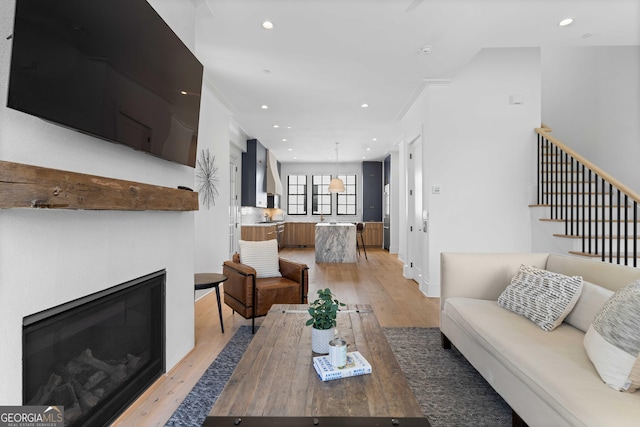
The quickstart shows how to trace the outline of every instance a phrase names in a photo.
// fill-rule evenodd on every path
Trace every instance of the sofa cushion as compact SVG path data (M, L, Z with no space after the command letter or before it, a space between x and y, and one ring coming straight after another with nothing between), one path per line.
M253 267L256 271L257 278L278 277L282 277L279 268L278 247L276 239L264 241L247 241L239 240L240 256L240 263Z
M498 304L527 318L535 323L545 331L550 331L559 326L575 305L581 293L583 284L581 276L569 276L544 270L533 266L521 265L508 286L498 298Z
M583 287L580 295L574 307L564 320L564 322L586 333L595 317L600 311L604 305L615 292L587 281L583 280Z
M601 311L597 314L585 336L584 345L588 355L604 382L615 390L632 392L640 388L640 281L637 281L618 291L607 301Z

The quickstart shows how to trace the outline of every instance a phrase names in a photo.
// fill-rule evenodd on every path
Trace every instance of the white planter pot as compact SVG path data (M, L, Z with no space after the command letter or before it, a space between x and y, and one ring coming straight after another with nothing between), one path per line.
M317 329L312 327L312 352L320 354L329 354L329 342L335 338L335 332L334 328L323 330Z

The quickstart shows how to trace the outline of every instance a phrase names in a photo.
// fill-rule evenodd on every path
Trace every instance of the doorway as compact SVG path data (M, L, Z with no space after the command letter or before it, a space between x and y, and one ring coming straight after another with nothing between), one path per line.
M426 229L426 221L424 220L423 197L422 145L422 135L421 133L408 144L407 176L408 202L408 211L407 215L408 229L408 238L407 243L408 261L405 270L405 276L417 282L421 290L424 288L424 244Z

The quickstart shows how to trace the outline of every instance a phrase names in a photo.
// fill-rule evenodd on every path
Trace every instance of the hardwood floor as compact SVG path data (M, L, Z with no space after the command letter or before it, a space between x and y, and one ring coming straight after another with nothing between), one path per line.
M280 256L306 263L310 267L309 300L314 300L318 289L329 287L339 300L346 303L361 303L371 304L381 327L437 327L439 323L439 299L427 297L419 291L417 283L402 277L402 264L396 257L381 249L367 248L368 261L362 255L355 264L316 264L314 248L296 249L285 248L281 251ZM223 315L225 334L221 334L215 292L211 292L195 302L195 345L193 350L170 371L160 378L111 425L116 426L163 426L194 385L241 325L250 325L251 322L232 312L230 308L223 304ZM262 319L258 318L255 323L259 325Z

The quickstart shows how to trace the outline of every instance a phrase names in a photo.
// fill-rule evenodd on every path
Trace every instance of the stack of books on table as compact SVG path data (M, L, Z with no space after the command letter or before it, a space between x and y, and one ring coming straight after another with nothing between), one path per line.
M321 380L326 381L354 376L369 374L372 372L371 364L357 351L347 353L347 364L342 368L338 368L331 365L329 355L319 356L313 358L313 365Z

